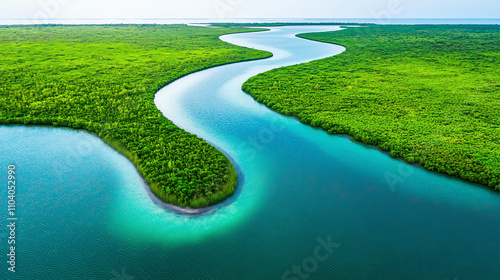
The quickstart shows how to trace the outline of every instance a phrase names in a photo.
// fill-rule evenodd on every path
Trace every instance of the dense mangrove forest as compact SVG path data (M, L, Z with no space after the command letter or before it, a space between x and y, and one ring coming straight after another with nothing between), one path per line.
M500 190L500 67L500 25L410 25L406 26L375 26L352 28L336 32L301 34L302 38L343 45L347 50L340 55L304 64L272 70L252 78L243 85L244 89L258 101L283 114L297 117L304 123L321 128L333 134L349 134L356 140L375 145L389 152L392 157L401 157L411 163L418 163L427 169L456 176Z
M256 31L251 29L189 27L181 25L106 25L102 26L0 26L0 124L45 125L84 129L97 135L132 161L156 195L165 201L176 205L196 208L216 203L233 194L237 183L236 171L225 155L203 140L177 127L162 115L153 102L155 92L168 83L187 74L216 65L266 57L272 54L227 44L217 38L221 35L239 32Z

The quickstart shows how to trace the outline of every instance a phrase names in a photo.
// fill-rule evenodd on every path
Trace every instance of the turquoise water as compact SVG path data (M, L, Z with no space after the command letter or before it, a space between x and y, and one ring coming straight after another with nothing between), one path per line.
M478 186L427 171L392 158L377 149L355 143L345 136L333 136L319 130L302 125L295 119L281 116L258 104L239 90L248 77L275 67L307 61L340 53L344 48L295 38L294 33L330 30L336 27L289 27L274 29L270 32L224 36L225 41L274 51L274 58L224 66L190 75L169 85L157 94L156 103L176 124L206 139L228 154L239 170L239 186L236 194L224 202L197 214L184 214L179 210L164 205L154 198L132 164L97 138L84 132L45 127L0 126L0 179L6 186L7 164L15 164L18 172L17 215L19 219L16 274L8 273L6 265L0 279L334 279L500 279L498 265L500 258L500 194ZM0 203L7 208L7 194L4 190ZM7 240L6 228L0 231L0 239Z

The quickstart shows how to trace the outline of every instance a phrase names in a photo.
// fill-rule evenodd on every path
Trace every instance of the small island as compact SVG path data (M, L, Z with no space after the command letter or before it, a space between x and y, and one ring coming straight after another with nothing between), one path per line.
M133 162L154 193L165 202L183 207L198 208L214 204L232 195L237 185L237 174L232 164L225 155L202 139L179 128L163 116L154 103L155 93L165 85L185 75L218 65L268 57L270 53L231 45L220 40L219 36L232 33L258 31L262 29L188 27L184 25L121 25L89 26L61 26L39 25L35 26L0 26L0 35L2 62L0 66L0 124L45 125L82 129L95 134Z

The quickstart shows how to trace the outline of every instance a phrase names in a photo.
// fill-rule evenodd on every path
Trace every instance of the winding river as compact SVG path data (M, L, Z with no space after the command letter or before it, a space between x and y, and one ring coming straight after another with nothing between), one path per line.
M331 135L269 110L241 91L241 84L250 77L273 68L305 62L342 53L343 47L300 39L295 34L340 29L332 26L275 27L266 32L227 35L220 38L234 44L271 51L275 55L269 59L226 65L191 74L170 84L157 93L155 102L164 115L179 126L205 139L226 153L238 168L239 182L236 194L224 202L193 215L163 204L153 197L132 164L97 138L82 131L46 127L0 126L1 162L7 174L7 164L16 164L18 172L18 272L3 279L353 279L500 279L498 265L500 258L500 194L486 188L428 171L392 158L375 148L354 142L347 136ZM0 239L6 240L8 232L2 229ZM5 192L0 201L6 208L7 202Z

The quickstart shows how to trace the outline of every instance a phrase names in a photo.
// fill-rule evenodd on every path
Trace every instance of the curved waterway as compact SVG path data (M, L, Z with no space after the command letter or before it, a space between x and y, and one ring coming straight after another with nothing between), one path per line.
M272 58L217 67L189 75L167 86L158 93L155 102L164 115L181 127L209 141L227 154L239 171L239 182L236 195L200 213L188 215L155 199L131 163L96 137L81 131L44 127L0 126L1 162L5 176L0 176L2 185L6 185L7 164L15 164L17 172L18 260L16 274L8 273L6 266L0 274L3 279L332 279L500 279L498 264L500 257L500 195L486 188L428 171L392 158L375 148L353 142L349 137L332 135L304 125L293 118L282 116L257 103L241 90L241 84L250 77L273 68L310 61L340 53L345 48L296 38L295 34L339 29L335 27L277 27L267 32L236 34L221 37L227 42L274 52ZM6 245L8 231L0 230L0 237ZM7 210L6 190L0 200Z

